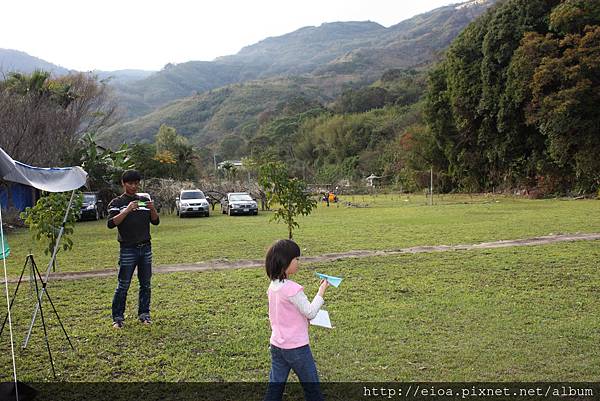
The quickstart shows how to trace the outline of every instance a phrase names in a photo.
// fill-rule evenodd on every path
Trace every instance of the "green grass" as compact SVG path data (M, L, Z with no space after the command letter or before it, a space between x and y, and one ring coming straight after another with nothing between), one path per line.
M365 258L303 266L296 278L312 298L318 286L314 271L345 277L340 288L327 290L326 305L335 326L333 330L311 327L311 344L323 381L593 381L598 377L600 329L597 312L600 308L600 274L597 268L600 252L597 241L538 246ZM71 351L47 305L45 309L59 380L96 382L129 381L266 381L270 362L267 348L270 332L265 291L268 283L262 268L210 272L158 274L153 277L153 326L145 327L136 322L137 296L136 278L129 293L126 327L119 332L110 328L110 308L116 277L66 281L50 281L50 292L77 350ZM341 200L369 204L368 208L325 207L321 204L312 215L301 219L295 237L307 256L358 249L398 249L417 245L456 244L531 237L553 233L598 232L599 201L540 200L536 201L504 197L447 196L426 207L424 196L395 196L349 197ZM162 216L162 225L152 228L155 265L225 259L263 258L266 248L276 239L286 236L286 226L269 222L270 213L232 218L220 214L218 209L209 219ZM116 230L108 230L103 222L77 223L74 250L64 254L59 264L60 272L115 268L117 256ZM52 380L39 319L28 349L18 349L17 368L21 381ZM33 249L41 271L47 267L39 245L32 243L25 229L8 234L12 252L7 264L12 277L19 273L29 248ZM19 345L27 330L34 301L29 284L22 285L14 309L15 334ZM7 330L0 336L0 381L10 380L11 365ZM5 310L7 301L2 297L0 311Z
M319 265L303 265L296 278L311 299L319 286L314 271L345 277L342 286L327 291L326 306L335 328L331 330L311 326L311 345L323 381L594 381L598 378L600 330L597 312L600 308L600 274L597 268L600 252L597 242L578 242L543 246L409 255L351 260ZM119 332L110 328L110 303L117 279L93 279L49 283L50 292L77 350L70 350L49 310L45 309L50 328L50 338L60 380L72 381L266 381L270 363L267 348L270 333L265 292L268 283L262 268L215 272L158 274L153 278L153 326L146 327L136 323L137 285L134 278L128 301L126 327ZM17 369L21 380L39 381L52 380L41 330L38 324L27 350L18 350ZM15 333L18 341L22 340L31 316L32 301L25 286L15 305ZM11 380L8 335L6 331L0 339L0 380ZM0 310L6 307L2 300Z
M530 200L508 197L472 196L452 196L436 197L434 207L427 206L423 195L415 196L388 195L384 196L342 196L340 200L361 204L369 204L368 208L355 208L337 204L327 208L321 203L313 214L299 219L300 227L293 236L302 247L304 256L360 249L396 249L419 245L448 245L530 237L555 233L597 232L600 213L598 200ZM287 236L287 227L270 221L271 212L260 212L258 216L229 217L221 214L218 207L209 218L180 218L163 214L160 226L151 228L152 233L155 265L190 263L220 259L260 259L273 241ZM78 222L73 238L75 245L72 251L59 253L59 271L85 271L115 268L118 254L116 231L107 229L105 222ZM49 259L43 255L41 244L32 241L27 229L9 233L8 240L13 250L8 269L11 276L17 275L28 252L32 251L43 270Z

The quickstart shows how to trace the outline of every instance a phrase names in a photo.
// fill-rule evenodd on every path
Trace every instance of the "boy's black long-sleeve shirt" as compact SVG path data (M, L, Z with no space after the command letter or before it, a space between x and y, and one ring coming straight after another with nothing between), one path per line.
M143 206L129 213L119 225L114 225L113 218L116 216L128 206L130 202L138 200L143 201L148 201L150 200L136 195L130 196L124 193L110 202L108 208L109 215L108 216L107 226L111 229L117 226L118 230L118 240L122 246L129 246L136 245L147 242L151 240L149 224L158 225L160 220L151 221L151 213L149 209Z

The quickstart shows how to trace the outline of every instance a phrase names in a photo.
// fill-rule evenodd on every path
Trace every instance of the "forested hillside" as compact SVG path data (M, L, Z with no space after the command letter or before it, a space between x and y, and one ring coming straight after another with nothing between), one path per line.
M427 103L427 121L443 157L435 160L437 168L447 173L446 188L486 189L519 186L535 188L547 194L572 190L589 191L597 189L600 179L600 115L598 107L600 103L600 2L581 0L508 0L495 10L470 25L452 44L444 61L432 72Z
M311 102L325 102L332 99L325 87L311 84L314 80L294 77L260 81L251 81L212 90L174 102L147 115L114 127L106 132L103 136L105 143L113 145L125 140L129 143L144 142L154 142L154 137L163 123L175 128L197 146L219 143L225 136L238 135L250 137L256 133L261 114L279 113L289 101L299 98Z
M506 0L466 28L451 45L442 61L429 72L396 69L387 71L372 85L346 90L325 108L308 110L294 115L275 115L258 125L256 135L239 148L239 154L256 157L275 156L293 165L295 173L320 183L362 179L372 173L380 177L381 182L415 190L424 187L432 166L436 188L446 191L468 191L524 189L534 196L570 193L588 193L599 190L600 175L600 111L600 2L577 0Z

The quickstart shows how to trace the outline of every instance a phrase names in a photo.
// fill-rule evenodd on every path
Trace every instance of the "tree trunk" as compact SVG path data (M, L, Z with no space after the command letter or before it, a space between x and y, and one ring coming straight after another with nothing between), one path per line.
M288 216L287 220L288 226L288 232L289 236L288 239L292 240L293 223L293 219L292 214L291 205L292 204L288 205Z

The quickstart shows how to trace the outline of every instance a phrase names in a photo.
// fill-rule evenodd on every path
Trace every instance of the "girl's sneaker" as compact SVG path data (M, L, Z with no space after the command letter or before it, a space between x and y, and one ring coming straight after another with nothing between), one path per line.
M118 329L122 329L124 325L123 321L114 321L112 325L113 328Z

